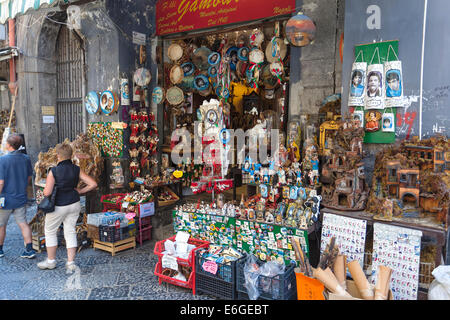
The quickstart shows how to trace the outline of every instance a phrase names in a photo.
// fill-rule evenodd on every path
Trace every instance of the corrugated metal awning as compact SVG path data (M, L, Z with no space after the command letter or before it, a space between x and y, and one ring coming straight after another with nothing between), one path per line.
M37 10L42 7L50 7L60 2L68 3L70 0L0 0L0 24L4 24L9 18L14 19L17 15L24 14L30 10Z

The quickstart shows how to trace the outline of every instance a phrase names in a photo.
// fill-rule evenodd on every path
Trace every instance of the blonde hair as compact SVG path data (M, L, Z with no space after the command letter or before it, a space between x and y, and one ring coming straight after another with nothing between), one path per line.
M73 150L71 146L69 144L65 143L61 143L56 146L56 152L59 157L64 160L69 160L72 158Z

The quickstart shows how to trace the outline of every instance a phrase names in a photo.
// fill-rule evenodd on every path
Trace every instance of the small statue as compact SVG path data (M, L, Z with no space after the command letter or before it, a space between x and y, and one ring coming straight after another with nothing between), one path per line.
M271 211L266 211L265 219L265 223L269 223L270 224L274 223L275 220L273 215Z

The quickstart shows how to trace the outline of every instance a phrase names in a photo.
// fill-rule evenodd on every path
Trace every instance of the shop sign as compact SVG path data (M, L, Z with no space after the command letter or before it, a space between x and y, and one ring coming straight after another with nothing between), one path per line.
M133 44L142 45L146 46L146 36L145 34L134 31L133 32Z
M246 21L250 21L275 16L290 14L295 11L295 0L278 0L275 4L269 1L251 0L240 1L238 0L159 0L156 5L157 35L165 35L182 32L187 32L199 29L216 27L218 26Z

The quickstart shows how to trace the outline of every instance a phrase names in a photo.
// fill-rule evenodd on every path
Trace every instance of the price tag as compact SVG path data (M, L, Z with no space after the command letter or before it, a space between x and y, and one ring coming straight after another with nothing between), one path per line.
M206 270L204 271L209 272L215 275L217 273L218 267L217 263L216 263L213 261L205 261L202 266L203 270Z

